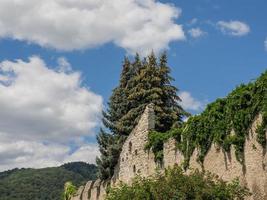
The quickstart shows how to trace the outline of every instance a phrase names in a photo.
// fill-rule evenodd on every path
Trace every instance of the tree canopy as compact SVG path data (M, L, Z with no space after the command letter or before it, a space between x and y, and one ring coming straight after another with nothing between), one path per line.
M101 154L99 158L97 158L97 164L99 168L99 174L101 179L106 179L112 176L124 141L136 125L147 104L153 103L156 117L155 128L158 131L164 132L169 130L172 127L181 123L182 116L186 114L186 113L179 104L180 99L177 94L178 90L172 83L173 79L170 75L170 69L167 63L167 56L165 52L161 54L158 59L153 52L148 56L141 60L140 56L137 53L133 61L128 58L124 58L119 84L113 91L108 103L108 108L103 113L103 123L105 127L101 129L97 138Z

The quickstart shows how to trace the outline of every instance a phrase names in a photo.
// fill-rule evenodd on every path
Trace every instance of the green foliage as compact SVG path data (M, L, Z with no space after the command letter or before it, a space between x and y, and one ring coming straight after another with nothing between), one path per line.
M123 64L122 71L120 77L119 85L114 89L108 103L108 107L106 111L104 112L103 113L103 124L104 124L106 128L110 130L112 134L117 135L127 135L130 130L131 132L131 127L125 126L121 123L120 122L120 121L125 114L130 110L130 106L127 98L129 91L130 88L129 83L132 78L135 74L137 70L137 66L134 64L130 63L129 59L125 57ZM139 62L139 56L137 55L135 59L135 63Z
M147 140L150 141L146 144L145 149L145 150L149 150L151 149L155 156L155 162L157 162L162 163L163 159L163 146L165 141L171 137L171 136L170 132L167 132L164 134L161 133L156 131L151 131L148 136L149 139Z
M184 172L180 167L174 165L174 169L166 169L164 174L159 173L154 176L149 178L145 178L137 177L133 182L131 186L125 185L127 184L122 184L118 187L114 188L110 188L107 195L106 200L151 200L166 200L164 199L173 200L188 200L186 199L195 200L193 199L202 200L200 199L211 200L217 199L224 200L232 200L236 199L240 200L245 198L250 194L247 188L241 187L237 179L232 182L227 183L217 178L213 175L209 173L200 172L196 170L187 175Z
M97 159L97 163L99 170L99 175L101 179L106 179L111 178L118 160L123 143L132 130L137 124L145 108L148 104L153 103L156 117L155 124L156 131L167 131L175 124L181 124L181 118L186 112L180 107L179 103L180 99L177 95L177 88L171 85L172 78L170 75L170 69L167 65L167 58L166 53L162 54L158 60L153 52L141 62L139 55L137 54L133 62L130 62L128 58L124 58L122 73L121 73L119 85L114 89L109 101L107 110L103 114L103 123L106 129L105 130L101 129L97 138L101 154L101 156Z
M129 83L132 78L136 72L140 62L139 56L137 55L134 63L130 63L127 57L124 59L122 72L120 78L120 82L118 86L114 89L108 103L108 107L106 111L103 111L103 118L102 120L105 127L109 132L106 131L101 128L97 138L101 155L96 160L97 165L99 170L98 175L100 179L104 180L112 177L116 165L119 157L122 145L126 137L127 133L131 130L131 125L128 126L121 123L120 120L130 109L130 105L127 99L128 92L130 87Z
M153 52L143 61L143 63L137 72L137 73L131 80L132 85L129 91L128 99L131 105L129 112L121 119L121 123L131 127L131 131L137 123L146 106L152 102L154 106L155 116L155 130L163 132L167 131L176 123L181 123L181 117L186 113L179 104L180 99L177 94L178 89L170 84L173 79L170 75L170 69L167 65L167 57L165 52L160 57L158 61Z
M32 200L36 199L41 200L59 200L62 196L64 185L66 182L71 181L75 185L81 185L85 183L89 178L96 179L96 173L97 169L95 165L85 164L87 163L76 162L78 163L69 163L59 167L46 168L40 169L15 169L0 173L0 200Z
M94 164L90 164L83 162L71 162L69 163L68 163L61 165L61 168L63 168L67 170L75 173L80 175L86 180L96 180L97 178L97 168Z
M117 135L112 135L105 132L101 129L99 135L98 134L97 139L99 146L99 150L101 154L100 157L101 158L97 157L96 161L98 168L98 175L101 180L105 180L113 176L115 166L116 166L121 150L122 145L124 141L125 140L121 137Z
M166 133L169 137L174 136L178 142L177 148L185 155L185 168L188 167L190 158L195 148L198 148L199 152L198 158L199 162L203 162L204 158L212 144L215 143L226 151L230 150L231 145L235 146L236 157L242 164L244 161L244 146L245 140L249 132L249 129L256 116L260 113L262 114L263 120L262 124L257 129L257 141L266 149L266 136L265 136L267 125L267 70L257 80L246 85L242 84L230 93L226 98L218 99L214 102L208 105L206 109L201 114L189 118L187 122L180 127L169 131L172 134ZM149 142L147 146L153 149L154 152L161 152L163 148L163 139L160 135L164 133L156 133L157 137L149 137ZM165 135L164 140L166 140Z
M76 193L77 189L76 186L73 185L72 182L68 181L69 182L66 182L64 186L64 190L62 200L70 200L72 196Z

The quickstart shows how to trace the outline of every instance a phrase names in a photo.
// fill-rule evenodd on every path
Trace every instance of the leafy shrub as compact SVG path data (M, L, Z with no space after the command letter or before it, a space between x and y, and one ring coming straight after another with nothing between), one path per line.
M231 200L235 199L242 200L250 194L247 188L240 186L240 185L237 179L230 183L227 183L219 179L215 176L209 173L201 172L197 170L193 171L187 176L182 169L176 165L172 168L166 169L164 174L157 173L155 176L148 178L143 178L139 177L135 178L131 186L122 183L119 187L114 188L110 188L107 195L106 200L175 200L195 200L193 199L202 200L202 199L209 200Z
M63 198L61 199L66 200L70 200L72 196L76 193L77 189L76 186L73 185L72 182L66 182L64 186Z
M148 138L149 136L149 142L146 144L145 149L145 150L149 150L151 149L155 156L155 162L160 162L160 164L163 160L163 145L166 140L170 137L168 133L164 134L161 133L156 131L152 131L151 133L150 131Z

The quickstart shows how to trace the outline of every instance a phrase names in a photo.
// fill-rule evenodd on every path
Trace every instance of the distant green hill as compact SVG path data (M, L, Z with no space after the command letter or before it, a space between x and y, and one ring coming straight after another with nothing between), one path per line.
M0 173L0 199L3 200L60 200L60 198L64 188L64 183L68 181L72 181L74 185L78 186L84 184L88 180L92 180L96 179L96 173L97 169L95 165L81 162L76 162L72 163L65 164L59 167L55 167L39 169L15 169L3 172Z

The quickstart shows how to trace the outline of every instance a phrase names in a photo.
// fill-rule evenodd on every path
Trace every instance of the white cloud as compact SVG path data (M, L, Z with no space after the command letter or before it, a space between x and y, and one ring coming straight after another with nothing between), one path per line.
M95 163L95 157L99 154L98 147L94 144L85 144L74 152L70 154L71 150L67 145L55 144L44 144L40 142L28 141L24 141L23 140L14 142L11 141L7 143L5 142L0 142L0 171L2 171L14 168L33 168L31 167L38 168L58 166L62 164L67 162L78 161L83 161L89 163Z
M63 57L59 57L57 60L59 67L59 71L62 72L70 72L72 69L70 63L66 60L67 59Z
M246 23L239 21L230 21L228 22L224 21L220 21L216 23L218 27L223 33L234 36L242 36L247 35L250 31L250 27Z
M179 97L180 97L182 101L181 100L180 104L185 110L198 111L202 110L204 107L204 103L198 100L193 97L192 96L189 92L185 91L181 91L180 93L179 91Z
M185 39L182 26L174 22L181 14L181 9L165 3L161 3L154 0L114 0L110 1L92 0L48 0L44 1L28 0L2 0L0 3L0 37L5 38L7 37L38 44L42 46L55 48L61 50L69 50L90 48L111 42L125 49L130 53L139 52L146 55L152 49L156 52L168 47L168 44L172 41Z
M194 24L198 23L198 19L197 18L193 18L192 21L191 19L187 25L189 26L196 25Z
M70 137L87 135L98 123L102 107L102 100L101 96L97 95L86 88L81 86L80 73L76 72L68 72L62 71L66 64L59 66L60 71L56 71L48 68L44 62L39 57L31 57L28 62L18 60L14 62L10 61L5 61L0 64L0 73L7 80L0 82L0 105L1 109L0 116L0 131L10 136L13 135L19 137L33 139L41 139L52 140L57 139L65 140Z
M89 145L84 145L80 147L80 148L70 155L68 156L64 159L64 163L69 162L82 161L91 163L95 163L95 159L99 154L98 146L96 144L93 144Z
M208 34L199 28L193 28L189 30L188 33L192 36L190 37L197 38L207 35L205 34Z
M87 148L96 148L90 144L85 150L80 149L72 155L69 155L70 150L68 146L69 142L77 142L85 136L94 136L94 129L99 123L102 107L102 97L94 93L87 88L81 85L80 73L71 71L71 66L64 57L58 60L59 65L56 70L48 67L40 57L33 56L27 61L18 60L14 61L4 61L0 63L0 105L1 109L0 116L0 170L10 167L37 167L54 165L61 162L63 158L67 160L74 157L81 151L85 153L88 152L88 156L84 157L93 161L97 151L91 151ZM86 147L86 144L81 145Z

